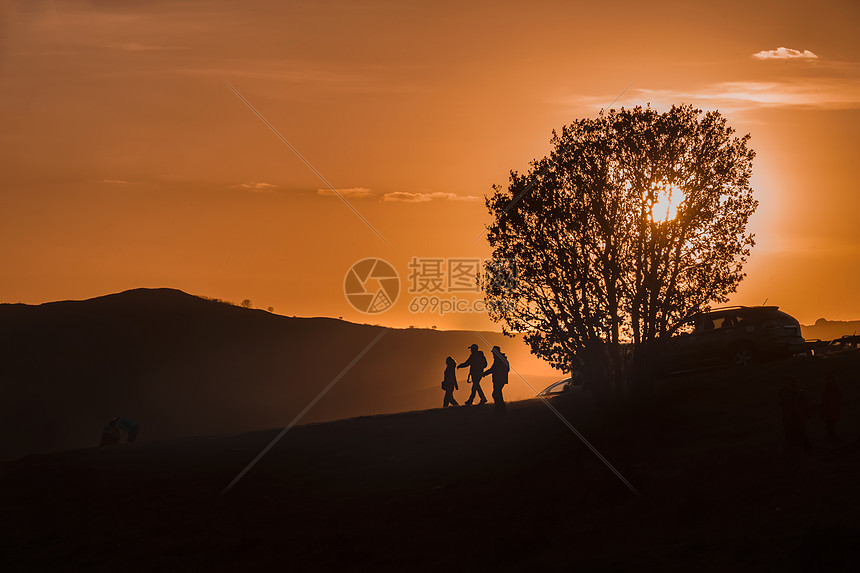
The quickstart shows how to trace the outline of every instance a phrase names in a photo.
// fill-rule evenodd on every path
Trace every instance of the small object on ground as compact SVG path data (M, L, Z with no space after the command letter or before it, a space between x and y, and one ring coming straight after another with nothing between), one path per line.
M131 443L135 441L140 428L138 423L133 420L117 417L115 417L112 422L118 428L127 433L127 442Z
M101 447L118 444L120 443L120 430L116 426L115 419L108 422L103 429L101 440L99 447Z

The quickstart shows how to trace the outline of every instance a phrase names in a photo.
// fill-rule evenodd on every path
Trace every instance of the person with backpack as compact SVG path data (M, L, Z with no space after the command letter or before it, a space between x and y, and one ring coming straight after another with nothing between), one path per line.
M487 361L482 351L480 351L477 344L473 344L469 347L471 352L470 357L463 363L457 366L457 368L469 367L469 378L471 379L472 387L471 393L469 398L464 405L472 405L476 394L480 396L480 404L486 404L487 400L480 385L481 378L483 378L484 370L487 366Z
M508 375L510 368L506 355L502 353L499 346L494 346L492 350L494 361L491 367L483 373L486 375L492 374L493 391L492 396L494 401L495 413L501 415L506 414L506 405L502 394L504 385L508 384Z
M453 391L459 388L456 379L456 361L450 356L446 358L446 368L443 375L442 388L445 392L443 400L443 408L447 407L449 404L453 406L459 406L458 402L454 399Z

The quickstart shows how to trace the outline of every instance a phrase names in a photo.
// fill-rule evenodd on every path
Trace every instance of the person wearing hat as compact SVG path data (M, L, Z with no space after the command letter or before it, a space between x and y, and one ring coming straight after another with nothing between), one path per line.
M458 365L457 368L469 367L469 378L471 379L472 389L469 399L464 403L471 406L477 393L480 397L480 404L485 404L487 400L480 385L481 378L483 378L484 370L487 366L487 361L482 351L480 351L477 344L473 344L469 347L471 352L470 357L463 363Z
M506 407L502 393L504 385L508 383L508 375L510 368L507 358L501 351L499 346L493 346L492 350L494 361L491 367L482 374L487 375L492 374L493 391L492 395L494 402L496 414L502 414L506 413Z

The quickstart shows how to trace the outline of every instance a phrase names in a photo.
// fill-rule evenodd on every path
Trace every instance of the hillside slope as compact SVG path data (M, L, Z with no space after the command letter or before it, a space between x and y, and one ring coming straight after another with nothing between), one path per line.
M83 301L63 301L35 306L0 304L0 460L31 453L97 445L103 424L116 415L132 418L141 424L140 441L242 431L286 425L330 383L383 329L326 318L290 318L209 301L173 289L139 289ZM495 333L449 332L419 329L389 330L309 412L305 422L433 407L441 403L440 384L445 356L452 355L460 362L468 356L467 345L478 342L489 357L491 343L504 347L514 367L540 388L558 375L529 354L522 343ZM513 375L509 393L513 398L534 395L528 386Z

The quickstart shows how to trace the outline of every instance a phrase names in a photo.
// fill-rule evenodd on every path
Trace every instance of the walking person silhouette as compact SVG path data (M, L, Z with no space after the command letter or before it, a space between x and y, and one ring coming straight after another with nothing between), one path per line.
M508 375L510 368L506 355L502 353L499 346L493 346L492 351L494 359L492 366L484 372L484 375L492 374L493 391L492 395L495 407L495 414L506 414L506 406L502 392L504 387L508 382Z
M453 391L458 389L458 386L456 378L456 361L450 356L446 358L446 368L443 375L442 388L445 392L443 400L443 408L447 407L449 404L453 406L459 406L458 402L454 399Z
M471 352L470 357L463 363L457 366L457 368L469 367L469 378L471 379L472 387L471 393L469 399L464 403L471 406L477 393L480 397L480 404L485 404L487 400L480 385L481 378L483 378L484 370L487 366L487 361L482 351L479 350L478 344L473 344L469 347Z

